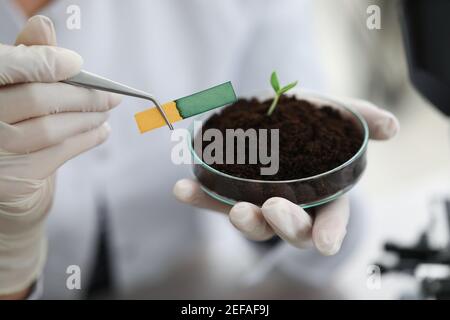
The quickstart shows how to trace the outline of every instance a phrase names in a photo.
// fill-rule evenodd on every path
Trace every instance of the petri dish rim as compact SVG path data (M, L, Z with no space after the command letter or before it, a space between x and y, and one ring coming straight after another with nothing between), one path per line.
M300 204L295 204L305 209L312 208L317 206L322 205L335 200L343 195L352 189L353 185L358 182L360 178L359 178L352 184L347 186L347 187L340 190L334 194L316 201ZM228 198L220 195L211 190L210 190L202 185L199 187L212 198L221 202L228 205L232 206L239 202L239 201Z

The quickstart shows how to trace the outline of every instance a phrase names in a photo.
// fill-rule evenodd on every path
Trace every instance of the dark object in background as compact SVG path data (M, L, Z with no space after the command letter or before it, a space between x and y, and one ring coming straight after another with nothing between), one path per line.
M415 276L418 269L422 266L441 266L450 270L450 242L441 248L436 248L431 245L429 239L429 234L430 230L426 230L421 234L417 243L412 246L400 246L391 242L385 243L384 248L385 252L395 256L397 262L389 265L377 263L382 274L391 273L400 273ZM420 279L420 290L418 298L423 299L450 299L450 277L448 276L437 278L432 273ZM443 204L445 207L445 213L443 219L438 220L434 223L447 224L447 232L450 239L450 199L444 199Z
M446 0L403 0L401 3L402 15L402 25L405 47L408 63L410 79L418 91L447 116L450 116L450 5L450 1Z
M111 244L111 237L108 213L108 208L107 203L103 196L99 195L97 199L97 207L96 214L97 216L99 229L97 234L96 245L96 249L94 263L91 278L88 284L85 298L91 300L91 299L114 298L114 280L112 267Z

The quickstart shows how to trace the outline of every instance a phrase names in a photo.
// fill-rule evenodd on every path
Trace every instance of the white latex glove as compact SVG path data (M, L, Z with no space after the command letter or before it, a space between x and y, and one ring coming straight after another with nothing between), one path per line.
M47 17L35 16L29 20L17 38L16 46L12 46L0 44L0 295L5 295L26 290L39 275L44 265L46 253L46 245L43 227L45 217L50 208L54 191L54 177L56 169L67 161L105 141L110 130L106 122L108 110L120 103L120 97L116 95L77 87L58 82L79 73L83 59L76 53L66 49L56 47L56 37L52 22Z
M201 190L198 182L184 178L176 183L173 190L175 196L179 201L197 207L227 213L232 224L247 237L252 240L261 241L266 240L276 235L297 248L306 248L314 245L322 255L333 255L338 252L346 234L346 228L349 218L349 198L345 195L332 202L317 208L314 221L304 210L295 204L285 199L277 197L268 199L261 208L253 204L245 202L240 202L231 207L224 204L210 197ZM345 98L347 99L335 99L356 110L365 118L368 124L371 139L380 140L386 140L395 136L399 129L399 123L393 114L381 109L366 101Z

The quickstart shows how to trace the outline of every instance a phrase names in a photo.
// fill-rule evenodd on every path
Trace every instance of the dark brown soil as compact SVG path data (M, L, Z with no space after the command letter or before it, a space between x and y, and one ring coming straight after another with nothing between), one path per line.
M213 115L203 126L204 130L215 128L223 132L224 145L226 145L225 129L279 129L279 172L274 175L260 175L260 164L210 164L216 169L234 176L251 179L272 180L286 180L297 179L315 175L328 171L342 164L351 158L361 147L363 140L363 136L357 127L349 120L342 117L339 111L328 106L323 106L319 108L304 100L298 100L293 97L282 96L277 107L271 116L265 115L272 100L261 102L255 99L248 100L240 99L232 105L224 109L221 113ZM203 141L203 149L209 144Z

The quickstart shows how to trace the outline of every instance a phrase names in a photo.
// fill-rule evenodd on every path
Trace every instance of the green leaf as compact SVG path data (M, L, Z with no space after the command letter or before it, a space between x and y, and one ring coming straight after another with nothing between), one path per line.
M295 87L298 83L298 81L294 81L296 82L291 83L280 89L279 93L280 95L285 93Z
M277 94L280 89L280 85L279 82L278 77L275 71L273 71L271 75L271 77L270 81L272 86L276 93L277 91Z

